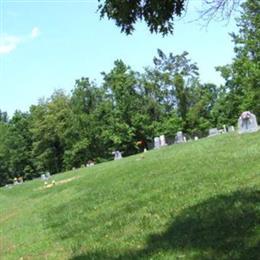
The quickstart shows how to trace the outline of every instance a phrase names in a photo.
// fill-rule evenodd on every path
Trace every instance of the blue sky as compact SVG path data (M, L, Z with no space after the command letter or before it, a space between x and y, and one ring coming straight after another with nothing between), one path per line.
M16 109L27 111L32 104L36 104L40 97L49 97L55 89L64 88L69 94L73 87L75 80L84 76L101 83L100 71L108 72L113 66L113 62L117 59L121 59L135 70L141 70L146 66L152 65L152 61L158 47L166 53L171 52L178 55L185 50L190 53L190 58L199 65L202 82L211 82L219 84L223 81L213 67L219 65L224 65L232 61L233 53L233 45L229 33L237 30L233 18L228 24L224 23L211 22L207 28L201 26L201 22L191 22L199 16L194 7L201 0L194 0L185 17L175 22L175 34L165 37L150 34L144 23L137 24L135 33L130 36L120 33L120 29L113 22L105 19L100 20L97 11L98 0L73 1L67 0L62 1L36 0L0 0L0 109L11 115Z

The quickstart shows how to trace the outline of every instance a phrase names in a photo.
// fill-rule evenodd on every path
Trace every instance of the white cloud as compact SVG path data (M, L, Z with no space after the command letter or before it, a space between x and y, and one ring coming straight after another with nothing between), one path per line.
M6 34L0 35L0 55L7 54L8 54L15 50L19 44L28 42L34 39L39 36L40 32L39 28L37 27L33 27L31 31L30 36L27 35L23 36L8 35Z
M0 34L0 55L3 54L7 54L11 52L16 49L17 45L21 42L21 38L20 38L16 36L3 35L1 36Z
M31 38L35 38L39 36L40 32L39 28L37 27L33 27L32 31L31 32Z

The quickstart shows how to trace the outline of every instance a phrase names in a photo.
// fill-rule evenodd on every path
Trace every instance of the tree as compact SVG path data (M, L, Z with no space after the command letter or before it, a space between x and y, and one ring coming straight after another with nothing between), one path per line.
M164 35L173 33L174 25L174 18L180 16L184 13L188 6L189 0L130 0L99 0L100 4L99 9L101 17L107 16L110 19L115 20L117 26L121 27L121 31L130 34L134 31L134 26L137 21L145 21L150 31ZM202 16L201 18L209 20L219 15L222 17L229 17L235 8L239 4L241 0L200 0L206 5L202 11Z
M8 152L8 148L5 142L6 139L8 134L8 125L0 121L0 186L4 185L9 182L10 176L9 178L8 160L8 156L7 158Z
M0 122L2 122L7 123L8 121L8 117L7 112L1 111L0 109Z
M168 110L176 109L177 113L181 118L183 123L184 130L186 126L186 118L187 114L190 104L189 97L190 87L195 84L198 80L198 68L196 64L191 62L188 58L188 53L184 52L180 55L174 55L171 53L167 56L160 50L158 50L158 57L154 58L155 69L155 73L159 73L161 80L160 87L162 88L165 94L164 100L167 102Z
M187 113L187 132L192 136L200 136L200 137L208 135L208 128L217 126L213 118L212 110L216 103L218 99L219 95L219 90L216 85L208 83L206 84L201 84L197 82L189 89L189 109ZM224 123L220 126L222 127Z
M4 142L7 148L8 146L8 151L5 155L6 160L8 160L8 166L10 174L9 174L11 178L18 177L28 178L31 179L34 175L35 170L31 152L32 148L32 139L30 131L30 115L27 113L23 113L19 111L16 111L13 116L8 125L8 132Z
M43 100L36 106L32 106L30 110L31 114L32 125L30 130L32 135L33 140L32 149L32 154L36 161L36 168L38 172L44 171L48 171L51 173L55 173L60 172L65 169L63 159L64 161L64 154L66 147L66 143L70 140L66 136L67 130L71 126L72 112L70 106L70 99L62 90L54 91L54 93L48 101Z
M96 159L102 156L106 157L106 148L102 140L102 126L104 122L101 118L107 114L106 110L100 110L100 106L102 105L104 94L102 89L97 87L95 84L90 82L88 78L82 78L77 80L70 100L72 112L72 115L70 127L66 131L66 147L64 157L64 163L66 168L69 169L73 167L78 167L90 160ZM102 113L106 114L101 116Z
M106 97L110 100L112 108L109 120L109 124L106 130L107 138L110 139L115 149L122 149L126 151L130 154L134 152L135 148L135 142L145 137L141 134L142 132L140 128L139 130L137 126L139 119L136 118L142 115L142 106L140 93L138 90L139 87L137 81L135 73L131 69L131 68L124 64L121 60L117 60L113 69L108 73L103 73L104 79L104 84L103 86L106 92Z
M204 7L200 12L201 13L200 18L208 23L213 19L222 20L224 20L230 18L232 14L237 8L243 0L205 0L203 1Z
M234 122L242 111L250 110L260 117L260 63L259 65L260 57L260 2L257 0L247 0L242 6L243 14L238 20L239 34L231 34L235 46L234 50L236 55L232 64L217 68L221 73L226 82L224 88L225 95L222 96L224 106L223 109L227 111L229 119Z

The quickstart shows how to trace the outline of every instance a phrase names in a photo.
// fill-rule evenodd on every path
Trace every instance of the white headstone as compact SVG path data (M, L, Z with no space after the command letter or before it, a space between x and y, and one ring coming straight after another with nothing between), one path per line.
M41 178L42 180L46 180L47 178L45 174L41 174Z
M17 178L15 177L13 181L14 186L15 185L19 184Z
M209 136L214 136L219 134L219 132L217 128L212 128L210 129L209 130Z
M235 130L234 126L229 126L228 128L228 132L234 132Z
M167 144L165 139L165 135L162 135L159 137L160 141L160 146L166 146Z
M155 137L154 140L154 147L155 149L159 149L160 147L160 138L159 137Z
M182 132L183 131L178 131L175 138L175 143L181 143L186 142L186 136L185 138Z
M238 132L241 133L248 133L255 132L259 130L257 122L256 117L254 114L249 111L246 111L242 113L238 120Z
M117 160L122 159L122 153L120 151L116 151L112 153L114 156L114 160Z
M94 161L90 160L89 160L86 165L86 167L91 167L95 165Z
M199 139L196 135L194 138L195 142L196 141Z

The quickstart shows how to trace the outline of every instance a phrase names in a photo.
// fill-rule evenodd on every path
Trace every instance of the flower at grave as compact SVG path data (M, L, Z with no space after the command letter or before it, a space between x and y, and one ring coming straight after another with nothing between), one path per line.
M139 147L140 144L140 146L144 144L144 141L142 139L141 141L137 141L136 143Z

